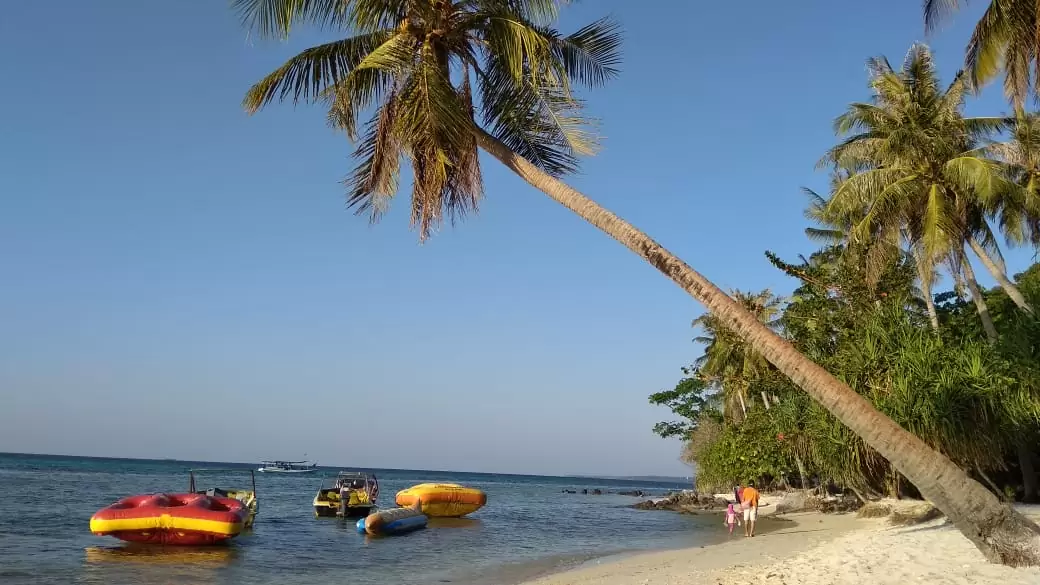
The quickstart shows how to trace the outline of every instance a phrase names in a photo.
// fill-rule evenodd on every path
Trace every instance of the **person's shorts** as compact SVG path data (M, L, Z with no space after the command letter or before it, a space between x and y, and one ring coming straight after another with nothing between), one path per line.
M743 517L745 522L752 522L757 521L757 507L743 508Z

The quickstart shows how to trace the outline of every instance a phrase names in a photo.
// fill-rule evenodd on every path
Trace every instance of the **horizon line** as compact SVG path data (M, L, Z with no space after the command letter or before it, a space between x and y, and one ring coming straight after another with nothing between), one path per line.
M675 483L683 483L691 480L693 476L641 475L606 475L590 474L554 475L527 473L515 473L434 469L420 469L370 467L366 469L375 469L394 472L405 471L416 471L438 473L459 473L502 476L559 478L568 479L599 479L616 481L663 480L682 480ZM146 461L188 463L224 464L247 466L257 465L253 462L228 461L193 459L165 458L125 457L98 455L80 455L61 453L13 452L0 451L0 455L56 457L87 459L98 459L132 461ZM314 460L307 461L317 464L318 469L332 469L336 468L351 469L365 469L367 468L348 465L323 465Z

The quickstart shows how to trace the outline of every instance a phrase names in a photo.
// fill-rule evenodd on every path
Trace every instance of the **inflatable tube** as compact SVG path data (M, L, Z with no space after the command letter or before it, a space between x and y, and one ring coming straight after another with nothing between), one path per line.
M397 508L375 512L364 518L358 520L356 527L359 533L365 533L371 535L392 535L401 534L424 528L427 524L427 517L419 510L412 508Z
M214 544L225 541L240 534L248 521L250 509L237 499L213 497L202 494L155 494L151 495L138 495L125 498L95 513L90 520L90 529L93 534L101 536L107 535L130 542L178 545L195 545Z
M423 513L431 517L459 517L469 514L478 510L486 504L487 498L486 494L480 490L466 487L456 484L443 484L428 483L417 485L401 491L396 494L396 503L400 506L410 507L415 505L417 501L421 501L421 508Z

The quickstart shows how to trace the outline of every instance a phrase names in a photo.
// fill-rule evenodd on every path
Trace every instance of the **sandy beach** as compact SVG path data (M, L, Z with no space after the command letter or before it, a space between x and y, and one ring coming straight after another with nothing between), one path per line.
M908 527L894 527L885 519L862 519L853 514L832 515L809 512L784 515L763 514L757 535L753 540L738 536L721 544L690 549L642 554L618 559L605 559L582 568L532 581L528 585L729 585L903 585L910 583L961 585L1035 585L1040 583L1040 568L1016 569L988 563L972 544L943 519ZM1040 506L1019 508L1034 520L1040 520Z

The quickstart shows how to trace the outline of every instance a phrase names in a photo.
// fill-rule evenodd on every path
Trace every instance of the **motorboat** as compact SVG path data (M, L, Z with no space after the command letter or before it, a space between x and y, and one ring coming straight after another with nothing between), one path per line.
M249 514L246 520L245 528L251 528L255 522L255 518L258 512L258 502L256 494L256 485L255 474L252 469L232 468L223 469L209 468L189 470L189 493L206 495L212 497L236 499L241 502L248 509ZM206 474L217 475L243 474L249 472L251 483L248 489L242 488L211 487L200 489L196 480L196 475Z
M263 461L257 471L264 473L310 473L317 470L317 464L307 461Z
M331 517L362 518L368 516L377 506L377 499L379 491L378 481L375 475L364 472L340 472L336 477L332 487L326 487L324 477L313 500L315 515L319 517Z

